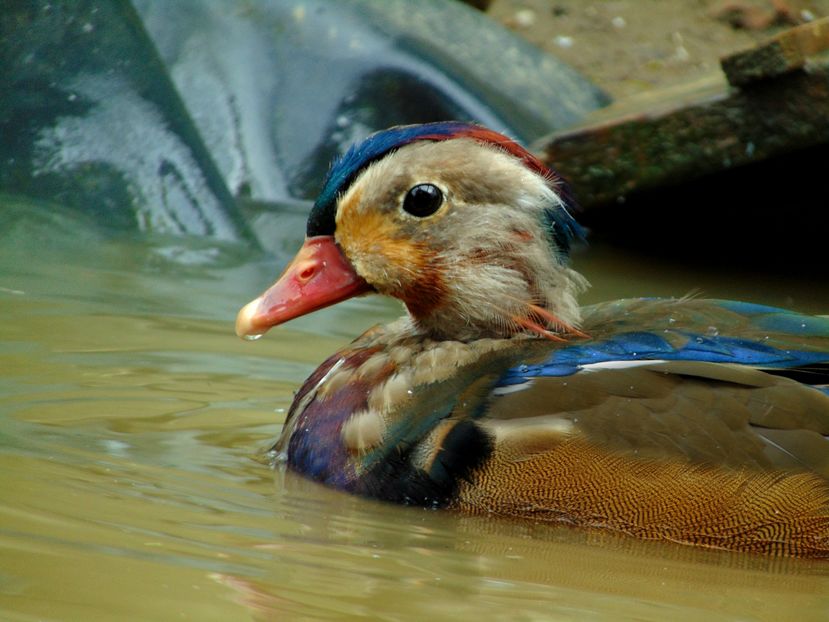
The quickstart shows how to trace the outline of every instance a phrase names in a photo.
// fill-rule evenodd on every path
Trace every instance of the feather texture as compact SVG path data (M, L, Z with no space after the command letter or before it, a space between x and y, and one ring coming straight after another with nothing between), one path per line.
M762 315L737 313L731 302L699 300L629 300L586 308L584 329L597 336L578 344L557 344L524 337L459 343L423 340L407 322L368 334L339 355L337 373L321 383L317 373L300 392L283 435L292 467L335 487L387 500L612 529L642 537L739 550L812 556L829 556L829 395L775 372L828 362L829 321L818 318L810 325L819 332L805 335L795 313L769 309ZM373 443L359 452L347 447L349 424L373 412ZM766 323L766 313L787 315L789 331L764 331L760 357L747 337ZM720 331L720 342L694 339L697 330L707 330L713 318L737 332ZM701 346L721 357L731 354L727 363L692 358ZM672 326L680 322L675 334L645 332L642 328ZM316 386L316 398L303 404L309 386ZM758 357L776 373L755 367Z

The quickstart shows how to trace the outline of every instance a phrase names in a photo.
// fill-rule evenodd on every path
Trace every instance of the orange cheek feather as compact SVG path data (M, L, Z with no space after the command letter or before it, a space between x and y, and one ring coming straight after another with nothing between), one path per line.
M358 213L353 208L354 196L342 204L337 224L337 240L361 275L380 292L397 298L404 302L412 315L417 318L428 314L441 305L447 294L443 271L437 260L437 253L425 245L407 238L400 238L397 226L388 216L375 212Z

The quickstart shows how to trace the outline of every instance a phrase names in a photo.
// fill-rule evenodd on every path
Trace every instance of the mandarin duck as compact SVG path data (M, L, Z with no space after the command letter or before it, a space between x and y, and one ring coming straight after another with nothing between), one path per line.
M239 312L236 328L240 336L259 336L270 327L353 296L375 292L400 299L409 313L396 322L371 329L321 364L297 392L274 450L293 471L338 489L383 500L609 530L640 537L715 548L814 557L829 555L829 319L746 302L696 299L627 299L580 308L576 297L588 284L568 263L568 248L584 233L572 216L573 201L562 180L527 150L499 133L472 124L446 122L393 128L373 134L334 162L309 216L305 244L275 284Z

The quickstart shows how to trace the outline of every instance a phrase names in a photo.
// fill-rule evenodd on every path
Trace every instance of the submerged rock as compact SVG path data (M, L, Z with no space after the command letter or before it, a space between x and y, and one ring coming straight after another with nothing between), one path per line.
M125 1L74 0L70 1L6 3L0 16L0 65L6 79L0 103L0 191L53 201L95 215L98 220L116 227L181 234L203 235L228 240L250 237L244 223L164 67L131 5Z
M180 0L174 3L138 0L135 5L233 192L259 199L312 198L332 157L372 131L403 123L417 123L451 118L478 121L528 142L554 129L572 126L587 112L607 103L604 95L572 69L540 51L475 10L455 2L423 2L419 0L270 0L259 2Z
M0 63L6 81L0 103L0 192L78 209L113 227L163 233L199 235L225 240L253 239L246 221L260 213L241 212L233 195L295 208L298 199L312 199L332 158L368 133L391 125L453 118L480 122L525 141L578 122L586 112L606 103L605 95L570 68L544 54L473 9L460 3L411 0L264 0L254 3L236 0L156 2L147 0L58 0L48 3L14 0L0 11Z

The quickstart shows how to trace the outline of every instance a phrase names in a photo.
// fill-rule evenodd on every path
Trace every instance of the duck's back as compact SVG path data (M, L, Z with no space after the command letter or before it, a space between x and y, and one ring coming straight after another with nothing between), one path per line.
M557 348L537 363L514 366L501 376L486 413L493 426L541 425L545 420L561 429L569 429L593 444L655 458L671 456L697 463L757 469L783 468L816 472L829 481L829 318L811 317L760 305L704 300L625 300L586 308L584 327L591 339Z

